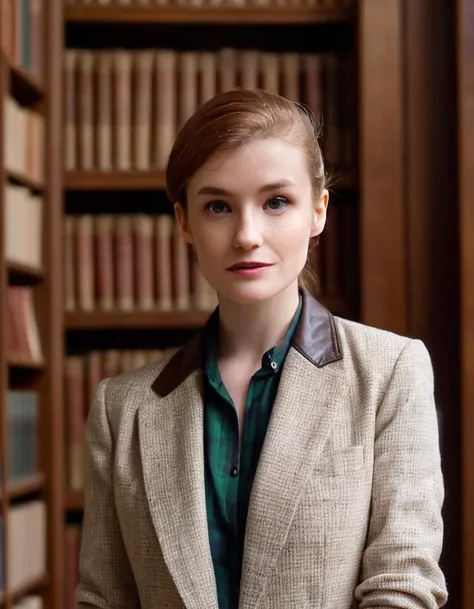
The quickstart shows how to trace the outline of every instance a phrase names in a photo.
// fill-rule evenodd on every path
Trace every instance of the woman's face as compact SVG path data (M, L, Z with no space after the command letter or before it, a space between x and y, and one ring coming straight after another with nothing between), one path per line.
M301 149L282 138L254 139L239 149L217 154L209 159L190 179L187 191L187 214L177 204L176 212L184 237L194 245L201 272L221 297L243 304L252 304L270 299L295 283L306 262L310 237L320 234L324 228L328 198L327 190L315 203L305 155Z

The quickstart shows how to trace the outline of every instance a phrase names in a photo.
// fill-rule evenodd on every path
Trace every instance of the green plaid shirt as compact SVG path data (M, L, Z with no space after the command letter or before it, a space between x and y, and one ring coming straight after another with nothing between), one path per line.
M300 304L282 341L263 355L262 366L251 378L245 405L246 413L241 452L239 454L239 439L237 414L231 398L222 381L217 363L217 315L212 316L206 331L205 377L204 400L205 404L204 419L205 482L209 539L215 574L220 609L238 609L245 528L251 490L278 386L282 367L300 317L302 305L300 297Z

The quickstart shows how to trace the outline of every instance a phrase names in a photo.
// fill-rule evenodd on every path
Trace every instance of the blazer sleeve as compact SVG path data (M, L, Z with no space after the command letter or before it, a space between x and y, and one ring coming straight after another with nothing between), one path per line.
M431 361L426 347L420 340L409 340L398 357L376 416L374 447L374 470L370 520L366 547L362 563L362 579L354 593L360 609L436 609L443 606L447 599L445 580L438 564L443 542L443 524L441 512L444 498L444 490L439 445L438 426L434 395L434 382Z
M79 564L79 578L76 592L77 609L139 609L140 604L136 586L122 537L115 505L113 487L113 476L114 444L106 407L106 391L108 379L100 383L88 417L86 432L85 475L85 498L81 548Z

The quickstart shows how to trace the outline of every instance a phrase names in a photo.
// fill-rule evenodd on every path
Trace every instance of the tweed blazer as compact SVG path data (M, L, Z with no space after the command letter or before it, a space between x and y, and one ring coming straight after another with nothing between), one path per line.
M448 595L438 562L443 540L442 506L444 495L430 357L422 342L335 317L305 292L302 315L284 366L252 491L246 529L239 609L433 609L443 606ZM202 375L202 332L170 359L100 383L87 423L85 508L77 594L77 609L218 609L218 603L207 529L204 476Z

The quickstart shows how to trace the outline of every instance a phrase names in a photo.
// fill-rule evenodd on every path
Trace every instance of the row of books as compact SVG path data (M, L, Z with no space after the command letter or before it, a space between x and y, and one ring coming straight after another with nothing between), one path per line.
M44 179L44 156L45 134L45 118L37 112L24 107L11 97L6 97L4 101L4 162L6 170L17 173L37 182L42 183Z
M7 544L4 543L4 536L0 533L0 554L6 562L8 567L8 590L15 592L45 576L46 572L46 506L44 502L39 500L33 500L18 504L8 505L6 516L8 525L8 533ZM37 601L28 598L27 609L37 607ZM25 609L25 605L20 604L21 609ZM0 532L3 532L3 526L0 526Z
M8 465L7 474L7 483L17 482L29 478L37 472L38 428L38 395L36 391L22 390L8 390L6 397L6 416Z
M7 347L9 357L16 361L31 363L42 363L43 356L34 304L33 289L29 286L8 286L7 291Z
M65 170L82 170L119 171L163 169L178 131L187 119L206 101L217 93L240 87L267 89L308 106L327 128L323 138L324 153L333 168L354 168L356 149L354 135L354 100L355 74L353 54L324 53L318 54L282 53L226 48L214 52L200 51L181 52L165 49L153 49L134 52L125 50L97 51L70 49L65 52L66 141L65 146Z
M197 309L211 310L216 304L215 293L202 276L191 254L191 250L180 234L173 216L165 214L150 216L144 214L111 216L86 214L78 216L67 216L65 223L65 262L66 310L97 310L109 311L158 310L163 311Z
M102 379L116 376L121 373L130 372L150 362L158 362L164 357L172 353L176 349L164 350L114 350L94 351L82 356L68 356L65 361L64 371L65 377L66 427L65 457L67 486L72 490L82 490L84 485L84 438L86 418L99 383Z
M2 50L13 63L24 68L34 75L41 82L43 78L44 50L42 42L44 38L43 34L45 22L45 12L48 0L0 0L0 6L2 17L0 24L0 38L2 45Z
M25 264L35 268L41 268L43 259L42 251L43 229L43 197L33 193L27 188L13 184L7 183L4 189L5 196L4 200L5 226L5 256L7 261Z
M64 609L76 609L75 593L78 583L79 559L82 530L80 524L67 524L65 530L65 552L64 561L65 568L64 587Z

